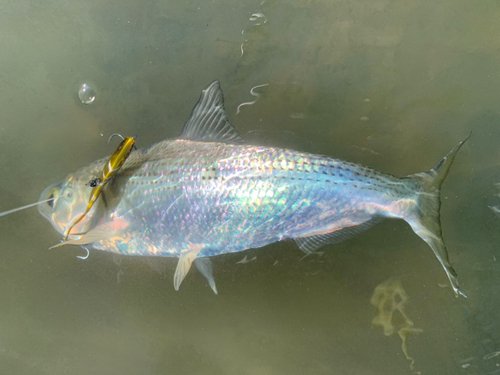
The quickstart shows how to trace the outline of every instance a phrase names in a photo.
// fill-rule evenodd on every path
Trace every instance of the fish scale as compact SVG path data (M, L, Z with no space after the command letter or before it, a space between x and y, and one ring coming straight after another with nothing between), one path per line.
M180 258L173 278L176 290L194 262L216 293L209 257L256 248L285 239L294 239L301 250L309 254L323 246L345 240L372 226L382 217L404 219L417 235L427 242L443 267L456 294L462 294L442 238L439 217L439 190L459 149L465 141L458 144L434 169L402 178L395 177L364 166L319 155L278 148L246 145L227 119L224 109L222 92L218 83L214 81L202 94L179 138L160 142L152 146L132 152L121 168L102 190L102 197L83 220L64 244L86 245L94 249L135 256L163 256ZM54 204L39 205L39 210L61 234L73 218L84 210L89 191L85 184L104 169L105 158L70 175L63 181L48 188L42 193L41 200L55 196Z

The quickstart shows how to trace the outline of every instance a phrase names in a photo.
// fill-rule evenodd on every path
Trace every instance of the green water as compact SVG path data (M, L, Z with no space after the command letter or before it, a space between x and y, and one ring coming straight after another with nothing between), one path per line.
M442 190L442 232L467 299L455 299L444 272L428 247L403 221L386 221L349 242L322 249L323 253L304 257L292 241L212 259L219 295L214 295L203 277L193 269L176 293L172 285L175 260L161 262L158 273L141 259L118 258L94 251L85 262L74 257L86 253L75 247L47 250L61 239L35 208L0 219L0 374L217 374L257 375L314 374L352 375L405 374L500 374L500 296L500 220L488 206L500 205L496 183L500 181L500 115L497 108L500 95L500 4L496 1L435 0L225 1L0 1L0 211L36 201L43 189L81 166L112 153L117 144L106 144L109 134L136 135L139 148L179 134L202 89L218 78L225 93L228 116L243 136L255 142L294 148L358 162L398 176L428 170L472 130L473 136L462 149ZM397 309L393 316L394 333L388 336L372 322L379 312L370 302L376 288L390 279L397 280L408 297L402 314ZM415 364L405 357L397 330L408 326L408 318L420 332L407 336L407 349ZM95 102L84 106L76 96L83 83L91 84L97 94ZM256 99L249 90L262 84L256 104L236 107ZM246 264L235 264L245 256L258 259ZM250 20L258 12L266 17Z

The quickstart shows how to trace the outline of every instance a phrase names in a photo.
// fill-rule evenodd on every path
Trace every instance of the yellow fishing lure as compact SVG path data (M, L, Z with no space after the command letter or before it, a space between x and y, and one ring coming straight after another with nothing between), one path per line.
M132 137L125 137L114 153L110 157L104 167L99 177L90 181L87 185L93 187L90 196L88 205L84 213L78 217L74 223L69 228L66 233L65 240L63 241L67 241L70 233L74 226L76 226L85 216L90 210L99 197L104 187L109 180L114 177L123 165L130 154L135 144L135 139Z

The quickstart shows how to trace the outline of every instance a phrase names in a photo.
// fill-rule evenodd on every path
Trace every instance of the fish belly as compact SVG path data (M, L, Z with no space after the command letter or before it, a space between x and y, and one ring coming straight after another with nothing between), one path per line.
M402 217L407 206L415 203L416 182L410 179L400 179L359 165L321 156L282 149L180 140L161 142L142 153L133 154L122 169L134 171L121 190L121 199L111 216L111 220L120 220L127 224L113 239L94 246L102 250L117 252L128 255L179 256L180 252L194 246L202 245L199 257L230 253L263 246L280 240L323 234L364 223L377 216Z

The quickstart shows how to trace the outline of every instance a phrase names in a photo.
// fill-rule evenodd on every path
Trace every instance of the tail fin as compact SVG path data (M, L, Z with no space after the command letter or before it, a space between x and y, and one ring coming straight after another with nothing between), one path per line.
M416 210L410 213L406 220L410 225L415 233L425 241L430 246L446 272L456 296L461 295L467 297L464 293L460 291L456 272L449 262L448 253L442 235L440 220L440 188L447 175L455 157L462 145L469 139L470 134L465 140L461 142L443 158L439 164L428 172L423 172L409 176L415 179L419 182L421 189L418 193L419 194Z

